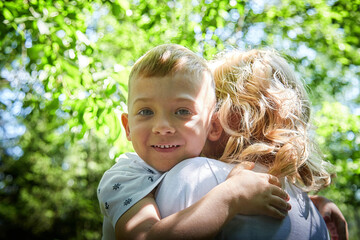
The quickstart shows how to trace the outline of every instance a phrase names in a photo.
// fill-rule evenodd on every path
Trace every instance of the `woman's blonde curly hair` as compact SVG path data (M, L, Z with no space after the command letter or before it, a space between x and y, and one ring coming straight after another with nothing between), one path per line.
M235 50L221 55L212 62L218 103L218 114L221 124L225 131L230 137L220 160L232 163L247 161L261 163L269 168L269 173L279 177L284 177L305 191L321 189L330 183L331 177L328 171L329 163L323 161L309 136L310 122L310 103L303 84L297 78L293 70L284 58L273 50L252 50L245 52Z

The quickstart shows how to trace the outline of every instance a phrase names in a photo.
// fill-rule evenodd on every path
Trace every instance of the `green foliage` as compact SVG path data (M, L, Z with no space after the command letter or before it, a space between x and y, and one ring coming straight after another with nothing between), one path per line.
M360 187L359 116L354 113L359 107L360 97L359 90L360 57L359 53L360 19L359 2L342 0L326 1L290 0L280 1L188 0L155 1L131 0L116 0L112 1L56 0L0 1L0 120L1 124L0 133L0 238L55 239L99 239L101 234L101 217L96 197L96 188L103 172L113 164L116 156L131 149L129 142L125 140L119 119L120 113L126 110L127 78L133 63L150 48L163 43L176 43L186 46L210 60L219 51L231 48L273 47L294 59L294 66L308 85L314 108L319 143L328 160L334 164L337 174L334 184L323 193L338 204L349 220L351 239L358 239Z
M357 227L359 224L358 220L360 216L359 212L353 209L359 209L360 205L360 150L359 146L360 140L360 116L351 115L349 108L337 102L324 102L320 111L317 112L315 117L317 127L318 141L321 145L323 151L327 158L335 167L337 175L332 185L327 189L322 192L330 199L336 199L339 206L344 212L345 216L357 219L356 221L348 221L354 238L359 234ZM335 115L333 110L336 109L337 113Z

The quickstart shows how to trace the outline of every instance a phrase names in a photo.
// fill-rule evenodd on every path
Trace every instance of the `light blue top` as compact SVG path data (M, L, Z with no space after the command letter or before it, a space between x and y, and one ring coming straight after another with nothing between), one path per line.
M313 204L308 195L295 186L285 181L284 188L286 192L290 195L290 203L292 207L285 219L279 220L264 216L246 216L238 215L223 228L222 233L221 231L215 239L247 239L252 240L256 239L303 240L309 239L314 240L329 239L329 235L324 220ZM187 207L193 204L197 201L214 187L225 180L233 166L216 160L204 158L194 158L192 159L183 161L170 170L162 181L156 193L156 200L162 217L166 217Z

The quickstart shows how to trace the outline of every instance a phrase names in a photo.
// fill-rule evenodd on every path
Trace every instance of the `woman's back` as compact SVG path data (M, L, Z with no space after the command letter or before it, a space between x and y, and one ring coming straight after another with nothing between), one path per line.
M289 239L293 240L300 239L329 239L325 222L307 195L296 187L286 182L285 189L289 195L292 208L285 219L279 220L264 216L248 216L238 215L223 228L216 238L217 239ZM225 180L228 174L232 170L232 165L216 160L200 157L183 161L177 165L170 171L166 175L158 189L156 195L156 199L162 218L179 211L193 204L197 201L214 187Z
M285 191L290 195L290 202L292 209L288 212L288 216L282 220L278 220L267 216L250 216L238 215L224 227L222 232L216 239L280 239L278 240L287 239L315 239L313 240L322 239L329 239L329 238L325 222L311 201L306 193L295 187L286 183Z

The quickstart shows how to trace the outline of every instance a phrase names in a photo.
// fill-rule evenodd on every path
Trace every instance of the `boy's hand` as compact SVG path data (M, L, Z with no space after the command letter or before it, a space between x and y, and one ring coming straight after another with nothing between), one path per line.
M325 197L313 195L315 196L310 196L310 198L323 217L324 219L332 239L337 240L347 240L348 238L348 230L347 223L343 215L340 210L336 205L335 203L334 203Z
M291 207L287 202L289 199L288 193L281 189L281 184L277 177L269 174L255 172L247 170L254 167L253 163L245 163L243 164L239 164L233 168L233 169L229 174L226 181L227 183L229 192L232 197L232 205L238 214L249 215L265 215L280 219L284 218Z

